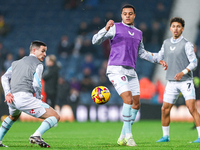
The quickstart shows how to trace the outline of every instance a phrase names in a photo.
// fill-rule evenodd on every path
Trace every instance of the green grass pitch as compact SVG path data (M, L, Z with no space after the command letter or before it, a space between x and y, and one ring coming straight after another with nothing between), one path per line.
M166 143L155 143L162 136L161 121L147 120L143 120L136 123L132 127L132 131L134 139L137 144L137 147L118 146L116 142L120 134L122 122L108 122L104 123L96 122L86 122L82 123L76 122L71 123L67 122L63 123L59 122L57 127L54 127L48 131L42 136L47 143L51 145L51 149L59 149L80 150L78 149L85 150L130 150L128 149L135 150L181 150L200 149L200 143L188 143L197 139L197 131L191 129L194 123L177 123L173 122L170 126L170 142ZM38 149L42 149L37 145L29 144L28 140L29 136L40 126L40 122L23 122L17 121L8 132L4 138L3 144L10 146L7 148L0 148L1 149L21 150L25 149L27 150Z

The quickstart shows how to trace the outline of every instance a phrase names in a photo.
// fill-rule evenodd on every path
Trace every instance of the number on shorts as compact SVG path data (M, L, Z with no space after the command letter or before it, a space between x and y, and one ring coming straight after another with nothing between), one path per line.
M190 89L191 83L187 83L188 85L188 89Z

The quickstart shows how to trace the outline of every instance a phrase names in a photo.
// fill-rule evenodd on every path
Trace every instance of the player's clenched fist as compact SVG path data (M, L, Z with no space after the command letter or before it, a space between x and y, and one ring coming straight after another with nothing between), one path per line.
M113 20L109 20L106 25L105 29L108 31L110 28L111 27L114 25L114 21Z

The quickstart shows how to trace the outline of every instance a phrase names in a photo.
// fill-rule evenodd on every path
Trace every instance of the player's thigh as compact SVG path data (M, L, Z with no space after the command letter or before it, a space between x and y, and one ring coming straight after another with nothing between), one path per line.
M9 113L9 118L13 121L19 120L18 119L21 114L21 111L16 108L14 103L10 104L11 103L8 103Z
M123 92L131 91L133 97L135 95L140 95L140 90L139 83L137 75L134 77L132 77L124 75L113 74L109 74L108 77L110 81L113 85L120 96Z
M56 118L59 122L60 117L56 111L51 107L47 108L45 108L46 112L41 116L40 117L41 119L45 119L52 116L56 117Z
M180 93L179 88L178 90L176 82L170 81L168 81L166 86L163 98L163 102L169 103L170 104L174 104L178 98L178 97Z
M14 102L12 104L8 103L8 107L10 116L15 117L20 116L21 112L21 111L17 109Z
M180 90L182 93L185 99L185 101L192 99L196 99L195 90L194 85L192 80L188 80L190 81L186 81L180 82Z
M137 75L137 73L135 77L128 76L128 82L130 89L131 92L134 99L139 101L139 97L137 96L140 96L140 88L139 81Z
M35 97L34 97L32 93L18 92L20 93L15 93L13 94L15 102L15 107L19 110L24 112L34 117L38 118L44 114L46 112L45 108L49 108L49 105L43 102Z
M126 75L113 74L109 74L108 77L110 81L113 85L119 95L120 95L124 92L130 91L130 88L128 83L128 79Z

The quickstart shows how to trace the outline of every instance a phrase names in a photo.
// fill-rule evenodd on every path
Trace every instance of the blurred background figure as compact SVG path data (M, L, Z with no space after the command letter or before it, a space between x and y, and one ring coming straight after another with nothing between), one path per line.
M78 79L76 77L72 77L74 78L71 78L70 83L70 87L71 89L75 89L80 92L81 88L81 84L79 80L78 82Z
M3 43L0 42L0 71L5 71L4 64L4 60L5 62L8 52L8 50L4 47Z
M45 71L44 72L42 77L45 82L45 90L47 98L46 97L46 101L53 109L55 106L55 105L57 93L58 79L59 75L60 65L59 67L57 63L56 56L54 55L50 55L46 57L45 62L46 67L47 67Z
M6 60L4 61L4 65L3 65L5 70L7 70L11 65L14 60L13 55L14 54L8 53L6 57Z
M20 47L18 51L17 57L16 60L18 60L24 57L25 55L26 57L25 49L22 47Z
M93 16L92 22L88 25L89 31L89 32L93 33L91 34L98 33L96 32L104 26L104 24L99 16L95 16L94 18Z
M84 68L89 68L91 72L91 75L95 74L95 70L96 72L95 68L93 55L92 55L89 53L85 55L84 60L82 63L82 70L86 69Z
M5 22L4 17L3 15L0 15L0 35L1 37L5 37L10 31L10 26Z
M112 85L105 74L106 74L106 68L108 61L106 60L105 59L102 63L102 64L98 71L98 75L97 80L98 78L97 85L100 86L106 86L108 88L112 87Z
M1 106L4 102L4 92L1 81L0 79L0 104ZM5 73L6 72L1 72L0 77Z
M66 58L72 54L73 47L73 43L72 45L69 40L67 35L63 35L61 38L61 39L58 45L57 52L58 56L65 59Z
M91 40L89 38L85 38L87 39L84 39L83 43L79 51L80 54L82 55L86 55L88 53L92 54L93 57L97 57L98 55L97 51L94 45L92 45Z
M163 24L165 24L167 21L169 14L169 12L167 12L166 8L163 2L158 2L155 10L154 15L155 20L162 23Z
M162 44L163 40L163 34L164 36L163 29L161 27L160 23L157 21L153 21L152 24L151 31L150 29L149 35L151 35L151 43L154 44L159 45L159 48Z
M85 67L83 70L83 79L81 81L81 91L84 92L88 92L92 91L92 90L94 87L94 83L92 79L92 72L90 68L89 67Z
M79 27L77 31L78 36L79 35L86 36L87 35L89 31L88 24L86 21L82 21L81 23L80 21Z
M80 0L65 0L64 3L64 8L67 9L73 10L77 8L79 6L80 2Z
M116 22L120 22L121 20L122 19L114 15L115 14L111 11L107 11L109 12L106 12L105 17L105 22L109 21L110 20L114 20Z
M99 1L100 0L84 0L84 4L86 9L93 9L97 7L98 7Z
M78 57L80 54L80 50L82 46L83 40L83 36L79 35L78 35L75 40L73 51L73 56Z
M63 78L65 77L60 76L58 80L57 96L56 101L56 106L57 104L60 108L64 105L69 104L69 97L70 93L69 95L70 89L70 84Z
M146 23L144 22L140 22L139 24L139 28L143 33L143 41L144 45L149 44L151 41L151 33L149 32L151 32L148 28Z

